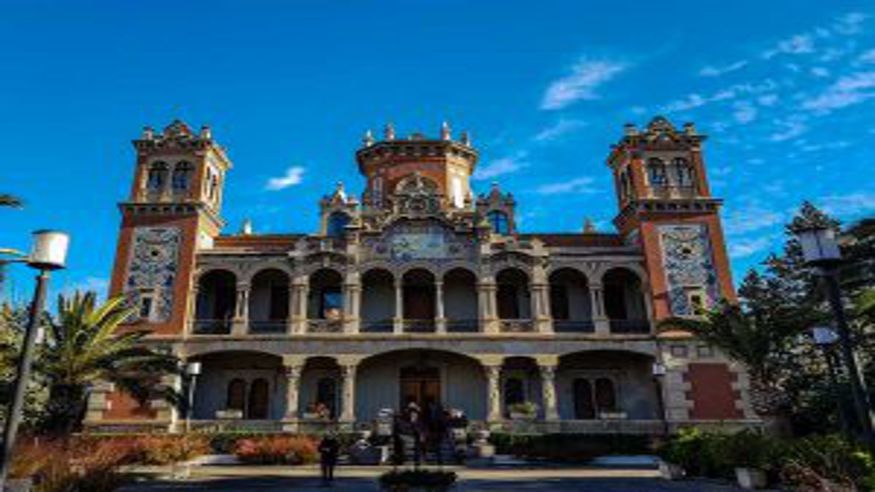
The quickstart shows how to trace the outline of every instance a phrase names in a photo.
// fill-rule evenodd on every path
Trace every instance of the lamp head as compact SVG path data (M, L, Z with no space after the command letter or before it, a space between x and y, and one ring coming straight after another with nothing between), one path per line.
M27 264L34 268L42 270L52 270L63 269L66 264L66 258L70 239L69 235L63 232L55 230L38 230L33 232L33 242L31 251L27 258Z
M804 261L809 264L818 266L837 263L841 258L839 247L835 235L835 230L829 227L815 226L798 228L794 231L801 245Z

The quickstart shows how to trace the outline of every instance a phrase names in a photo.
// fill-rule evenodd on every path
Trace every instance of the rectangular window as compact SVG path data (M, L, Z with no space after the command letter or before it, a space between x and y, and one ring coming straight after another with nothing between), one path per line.
M148 321L152 319L152 315L154 303L154 299L152 294L145 294L140 297L139 313L139 317L143 320Z

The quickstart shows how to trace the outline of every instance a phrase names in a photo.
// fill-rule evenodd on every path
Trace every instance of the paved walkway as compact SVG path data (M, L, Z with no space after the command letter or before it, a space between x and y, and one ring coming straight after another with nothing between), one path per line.
M626 470L567 468L549 469L514 469L510 470L490 469L456 469L460 481L454 490L460 492L500 492L526 491L553 492L664 492L736 492L742 489L721 484L693 481L672 482L659 479L654 470ZM197 491L273 492L289 491L312 492L329 490L321 486L316 467L237 467L201 467L194 469L190 479L181 481L147 480L124 488L122 492L174 492ZM338 469L338 478L330 490L341 492L378 492L376 477L387 469L370 467L346 467Z

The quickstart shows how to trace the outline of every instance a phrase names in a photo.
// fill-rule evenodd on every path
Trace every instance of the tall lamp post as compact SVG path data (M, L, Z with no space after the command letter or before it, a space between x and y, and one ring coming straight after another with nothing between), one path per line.
M47 286L50 271L64 268L69 242L69 236L63 232L50 230L38 230L33 233L33 245L29 255L17 261L25 263L38 271L34 295L30 307L22 350L18 363L12 401L8 408L4 425L2 454L0 452L0 491L4 490L16 436L21 417L27 385L29 381L40 316L44 309Z
M823 326L818 326L811 329L813 339L814 343L823 353L827 368L828 375L831 388L830 392L837 403L837 407L839 411L839 421L843 434L849 438L853 438L853 433L849 425L853 417L849 417L846 405L846 399L845 395L838 391L839 385L838 377L837 377L833 350L838 340L838 335L831 327Z
M191 421L193 410L195 387L197 378L201 373L201 362L191 362L186 365L185 372L188 377L188 381L185 423L185 432L187 435L190 431Z
M841 257L834 230L828 226L811 223L795 229L795 233L799 239L806 264L816 267L826 284L829 301L835 319L839 344L850 384L856 416L865 442L871 449L875 449L875 435L873 429L870 403L862 381L854 354L850 331L842 300L838 277L838 267L841 261Z

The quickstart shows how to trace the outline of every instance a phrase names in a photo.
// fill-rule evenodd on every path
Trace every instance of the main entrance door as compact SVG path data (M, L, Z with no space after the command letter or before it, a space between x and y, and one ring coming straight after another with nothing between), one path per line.
M400 382L400 408L405 408L411 401L416 403L422 409L426 409L430 403L441 404L441 390L439 369L435 368L407 367L401 369Z

